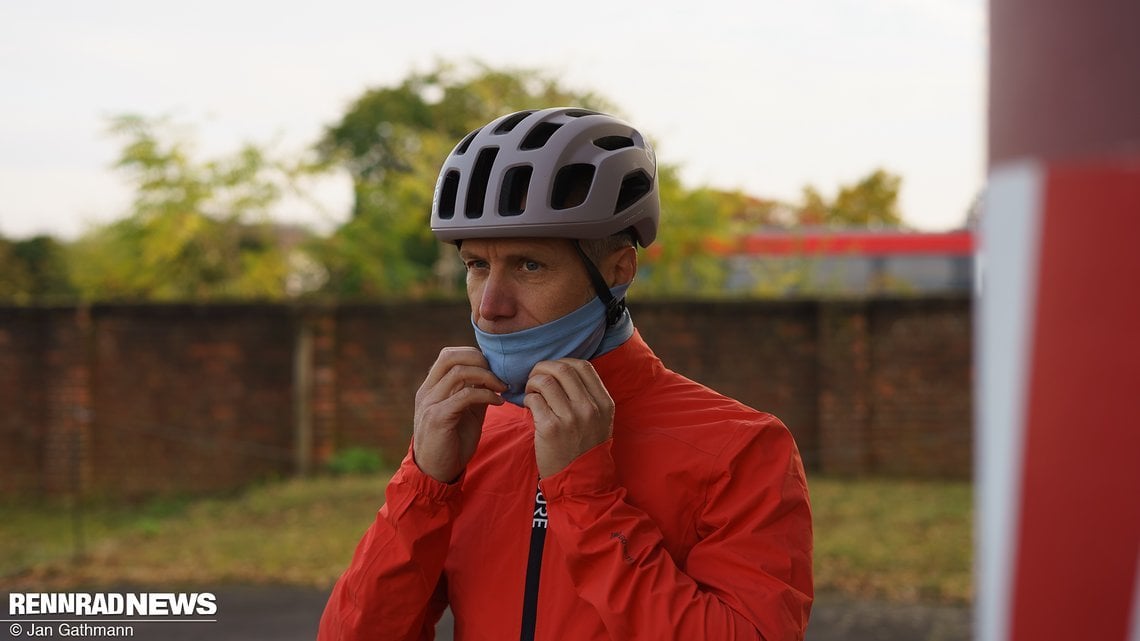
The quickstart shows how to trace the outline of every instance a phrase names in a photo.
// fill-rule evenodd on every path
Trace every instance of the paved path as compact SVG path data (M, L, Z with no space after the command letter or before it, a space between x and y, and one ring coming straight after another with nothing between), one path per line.
M134 623L134 638L146 641L195 641L206 638L221 641L310 641L315 639L319 618L327 598L327 591L293 587L226 587L214 590L218 608L216 623ZM816 601L806 641L970 641L970 609L959 606L906 605L851 601L824 597ZM437 640L452 641L449 617L440 622ZM10 622L0 629L0 641L11 637ZM86 640L115 637L86 636ZM9 604L5 592L0 603ZM27 620L22 620L26 633ZM107 590L125 592L138 590Z

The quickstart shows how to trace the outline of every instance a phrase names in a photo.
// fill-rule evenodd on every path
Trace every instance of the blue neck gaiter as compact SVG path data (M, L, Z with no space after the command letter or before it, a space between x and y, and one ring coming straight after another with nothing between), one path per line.
M502 395L504 399L522 407L527 380L532 369L540 361L564 358L591 359L599 350L607 330L605 321L606 307L597 296L580 308L556 320L525 330L503 334L493 334L483 331L472 321L478 346L488 361L491 371L510 387ZM627 283L610 289L616 299L623 299L630 284Z

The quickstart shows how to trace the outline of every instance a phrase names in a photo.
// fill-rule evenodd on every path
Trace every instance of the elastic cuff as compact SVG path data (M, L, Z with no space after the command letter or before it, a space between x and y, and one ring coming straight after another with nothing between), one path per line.
M437 480L422 471L415 462L413 454L410 450L391 481L408 485L416 493L434 501L447 502L460 494L462 481L465 476L465 469L453 483L445 483Z
M609 491L618 486L615 464L612 457L612 437L583 453L557 474L541 479L540 486L547 500L552 501L580 494L596 494Z

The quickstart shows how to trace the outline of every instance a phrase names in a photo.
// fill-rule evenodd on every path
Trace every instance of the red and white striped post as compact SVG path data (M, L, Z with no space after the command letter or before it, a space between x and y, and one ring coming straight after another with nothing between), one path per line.
M978 493L976 635L977 641L1140 641L1140 2L1134 0L990 0L989 179L980 240L982 283L977 315L976 462Z

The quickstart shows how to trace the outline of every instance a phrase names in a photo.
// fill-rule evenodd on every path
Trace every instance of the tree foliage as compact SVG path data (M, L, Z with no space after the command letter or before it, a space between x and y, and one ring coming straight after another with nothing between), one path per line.
M460 290L450 251L442 253L427 224L436 178L443 159L464 135L498 116L517 110L570 105L613 110L605 101L590 92L576 92L560 86L553 78L530 69L496 69L477 63L465 68L441 63L426 73L413 73L395 85L370 89L357 98L339 121L329 126L315 148L325 166L345 168L353 179L353 216L317 251L331 272L326 291L343 296L368 296L457 294Z
M454 251L435 240L428 223L438 169L453 146L469 132L499 116L517 110L571 105L616 113L615 107L596 94L569 89L550 76L532 69L499 69L476 63L461 66L439 63L426 72L412 72L399 82L365 90L312 146L314 160L294 158L287 164L262 147L248 143L232 154L206 160L195 158L191 136L166 120L127 115L114 119L110 131L123 142L116 166L128 178L134 193L129 211L121 219L93 229L69 246L44 236L16 242L0 239L0 301L22 304L79 297L89 300L210 300L244 298L277 299L316 291L336 297L401 298L462 295L462 269ZM659 297L724 295L731 277L728 256L739 237L762 229L808 227L897 227L902 225L898 202L901 178L880 168L828 198L811 185L805 187L800 203L780 203L743 193L681 184L676 166L659 165L662 222L657 242L642 253L636 293ZM271 224L269 213L306 173L344 171L352 178L353 206L347 221L327 237L313 237ZM796 280L802 270L782 267L778 278L768 277L765 282Z
M834 199L829 202L814 186L809 185L803 189L802 200L797 212L796 223L802 226L815 226L865 228L901 227L903 223L898 201L902 178L881 168L875 170L852 185L841 186Z
M686 189L678 177L676 167L659 166L659 185L662 211L657 240L643 252L636 288L638 292L655 297L668 297L690 294L711 295L723 292L728 272L722 253L729 246L735 225L734 217L739 213L743 197L740 193L719 191L710 188Z
M39 235L24 240L10 240L0 237L0 301L22 304L68 301L75 293L68 275L66 246L50 236Z
M126 140L116 166L127 174L135 192L129 216L89 231L74 245L71 278L84 299L189 300L240 298L283 298L289 263L266 212L281 196L286 169L267 158L261 148L248 144L232 155L201 162L192 157L190 145L179 137L170 122L125 115L114 120L112 132Z

